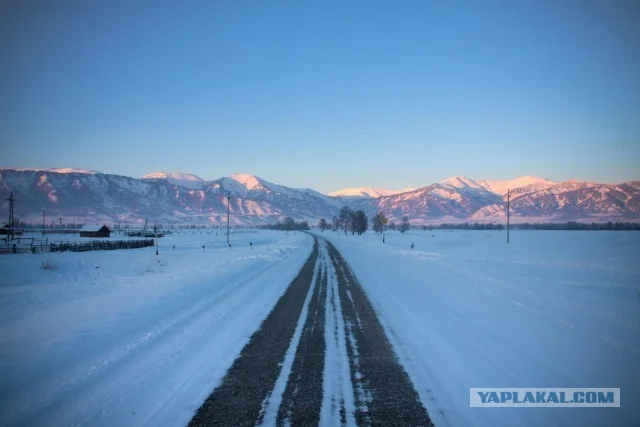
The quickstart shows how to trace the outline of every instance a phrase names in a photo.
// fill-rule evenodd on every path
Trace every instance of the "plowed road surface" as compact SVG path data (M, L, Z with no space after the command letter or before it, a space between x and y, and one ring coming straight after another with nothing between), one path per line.
M405 425L418 426L432 425L429 417L406 373L402 368L366 295L344 259L331 243L316 236L314 250L298 275L254 334L226 374L222 382L207 399L190 422L190 426L227 425Z

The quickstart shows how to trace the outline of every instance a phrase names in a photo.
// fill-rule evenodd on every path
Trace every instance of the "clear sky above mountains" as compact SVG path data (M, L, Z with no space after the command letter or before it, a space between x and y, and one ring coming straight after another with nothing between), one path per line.
M132 176L163 170L189 172L209 179L243 170L272 181L327 191L349 186L414 187L457 175L499 180L530 174L560 180L572 178L614 182L637 179L640 154L640 41L640 7L636 1L438 1L260 2L66 1L26 1L3 2L0 24L0 113L1 166L30 167L78 167Z

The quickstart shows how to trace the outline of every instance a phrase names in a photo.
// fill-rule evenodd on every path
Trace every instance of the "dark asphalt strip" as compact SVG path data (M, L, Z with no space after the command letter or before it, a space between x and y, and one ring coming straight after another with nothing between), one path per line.
M297 327L295 354L285 386L281 388L282 400L275 417L264 421L281 425L318 425L326 399L332 397L323 395L326 382L344 381L338 373L336 378L324 378L327 349L327 334L336 334L346 341L345 345L350 377L355 406L354 418L357 425L409 426L434 426L408 376L402 367L366 294L342 256L331 243L326 242L328 253L320 249L319 237L315 237L313 252L299 273L237 358L219 385L198 410L189 426L252 426L263 422L265 407L282 372L282 365ZM338 330L326 331L330 283L336 284L340 309L334 298L329 299L341 315L332 323L344 329L344 335ZM342 394L332 410L338 411L343 425L352 416L346 412L344 398L350 396ZM309 295L305 324L298 326L305 301ZM316 281L310 296L310 290L315 276ZM314 277L316 264L319 269Z
M355 419L358 425L413 426L433 426L425 408L420 401L419 396L401 365L367 296L341 255L331 243L327 242L330 256L336 271L343 314L345 321L347 338L351 334L355 342L348 343L351 379L354 386L356 405ZM363 393L357 392L361 386Z
M313 251L299 273L258 329L252 336L221 382L198 410L188 426L253 426L259 419L262 403L273 389L281 370L281 365L291 341L307 295L310 288L318 255L318 244L316 238Z
M302 425L318 425L319 421L323 395L323 371L326 347L324 338L325 330L325 311L327 288L327 276L326 265L321 265L313 295L308 307L308 316L299 342L291 372L278 413L277 420L277 425L284 425L286 420L289 425L297 426Z

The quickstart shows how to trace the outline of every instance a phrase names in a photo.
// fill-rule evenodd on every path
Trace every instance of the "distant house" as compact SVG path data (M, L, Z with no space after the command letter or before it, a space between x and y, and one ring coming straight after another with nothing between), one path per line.
M84 225L80 230L80 237L110 237L110 229L105 225Z
M0 228L0 235L9 235L11 234L11 230L9 226L9 224L5 224L1 227ZM23 230L19 230L14 228L13 233L13 234L18 236L23 234Z

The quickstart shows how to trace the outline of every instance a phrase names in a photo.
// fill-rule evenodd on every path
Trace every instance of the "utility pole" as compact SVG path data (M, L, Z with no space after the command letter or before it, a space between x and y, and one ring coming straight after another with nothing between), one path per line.
M14 204L15 200L13 196L13 191L12 193L11 191L10 196L7 200L9 201L9 206L10 210L9 215L9 235L11 236L11 240L15 239L14 222Z
M508 190L507 195L507 243L509 243L509 239L510 223L510 190Z
M388 219L384 215L381 210L379 213L381 217L382 233L383 238L382 241L383 245L385 242L385 238L386 234L385 234L388 222Z
M45 233L46 221L46 211L43 207L43 214L42 231L42 235L44 238Z
M229 225L230 207L230 191L227 195L227 238L227 242L228 246L230 242L230 229Z

